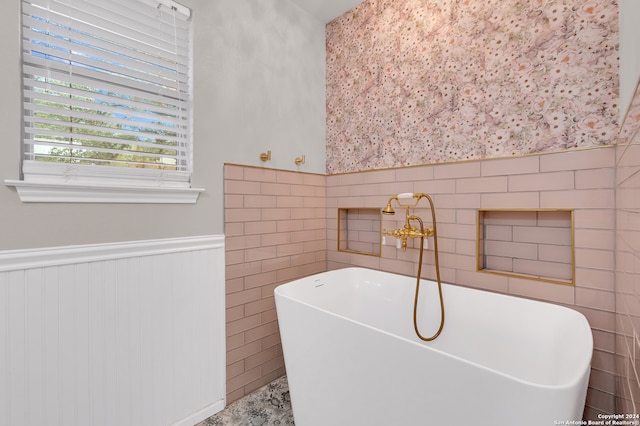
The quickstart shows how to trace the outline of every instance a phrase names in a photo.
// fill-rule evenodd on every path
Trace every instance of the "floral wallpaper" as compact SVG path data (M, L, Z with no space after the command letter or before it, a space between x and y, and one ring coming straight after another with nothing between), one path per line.
M620 130L618 144L640 143L640 80L636 86L636 87L629 106L626 112L625 116L620 125Z
M332 174L382 168L526 154L610 144L618 131L618 8L616 0L368 0L327 25L327 173Z

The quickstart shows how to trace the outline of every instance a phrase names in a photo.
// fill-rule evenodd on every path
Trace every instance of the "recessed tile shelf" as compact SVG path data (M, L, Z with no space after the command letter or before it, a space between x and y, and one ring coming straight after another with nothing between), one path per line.
M381 257L381 210L378 208L338 208L338 251Z
M504 210L480 209L477 214L477 270L485 272L574 286L575 281L574 228L573 209L558 209Z

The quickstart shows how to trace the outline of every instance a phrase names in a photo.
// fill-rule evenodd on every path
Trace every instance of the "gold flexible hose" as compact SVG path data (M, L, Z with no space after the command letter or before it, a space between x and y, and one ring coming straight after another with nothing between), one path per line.
M415 332L420 339L424 341L433 341L439 336L442 331L444 326L445 316L442 288L439 265L437 233L435 211L433 202L430 196L426 194L422 195L429 200L431 209L433 226L434 246L434 257L436 269L436 274L439 296L441 312L441 319L439 328L433 336L429 337L425 337L420 333L417 321L417 310L420 285L424 246L424 236L420 237L420 248L418 268L415 293L414 304L413 319ZM420 231L424 234L424 225L422 219L417 216L411 216L408 220L417 220L420 225Z

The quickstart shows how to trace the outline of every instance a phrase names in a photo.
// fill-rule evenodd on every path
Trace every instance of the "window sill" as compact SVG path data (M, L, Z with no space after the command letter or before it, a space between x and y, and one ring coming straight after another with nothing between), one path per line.
M199 194L205 190L200 188L178 188L131 186L110 186L91 184L46 183L17 180L4 180L5 186L15 187L22 202L47 203L127 203L150 204L196 204Z

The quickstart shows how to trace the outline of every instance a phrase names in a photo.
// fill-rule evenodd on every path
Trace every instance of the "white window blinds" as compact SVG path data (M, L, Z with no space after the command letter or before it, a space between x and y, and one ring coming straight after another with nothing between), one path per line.
M128 186L189 187L191 174L190 87L190 10L169 0L22 0L22 41L24 118L23 167L24 181L39 181Z

